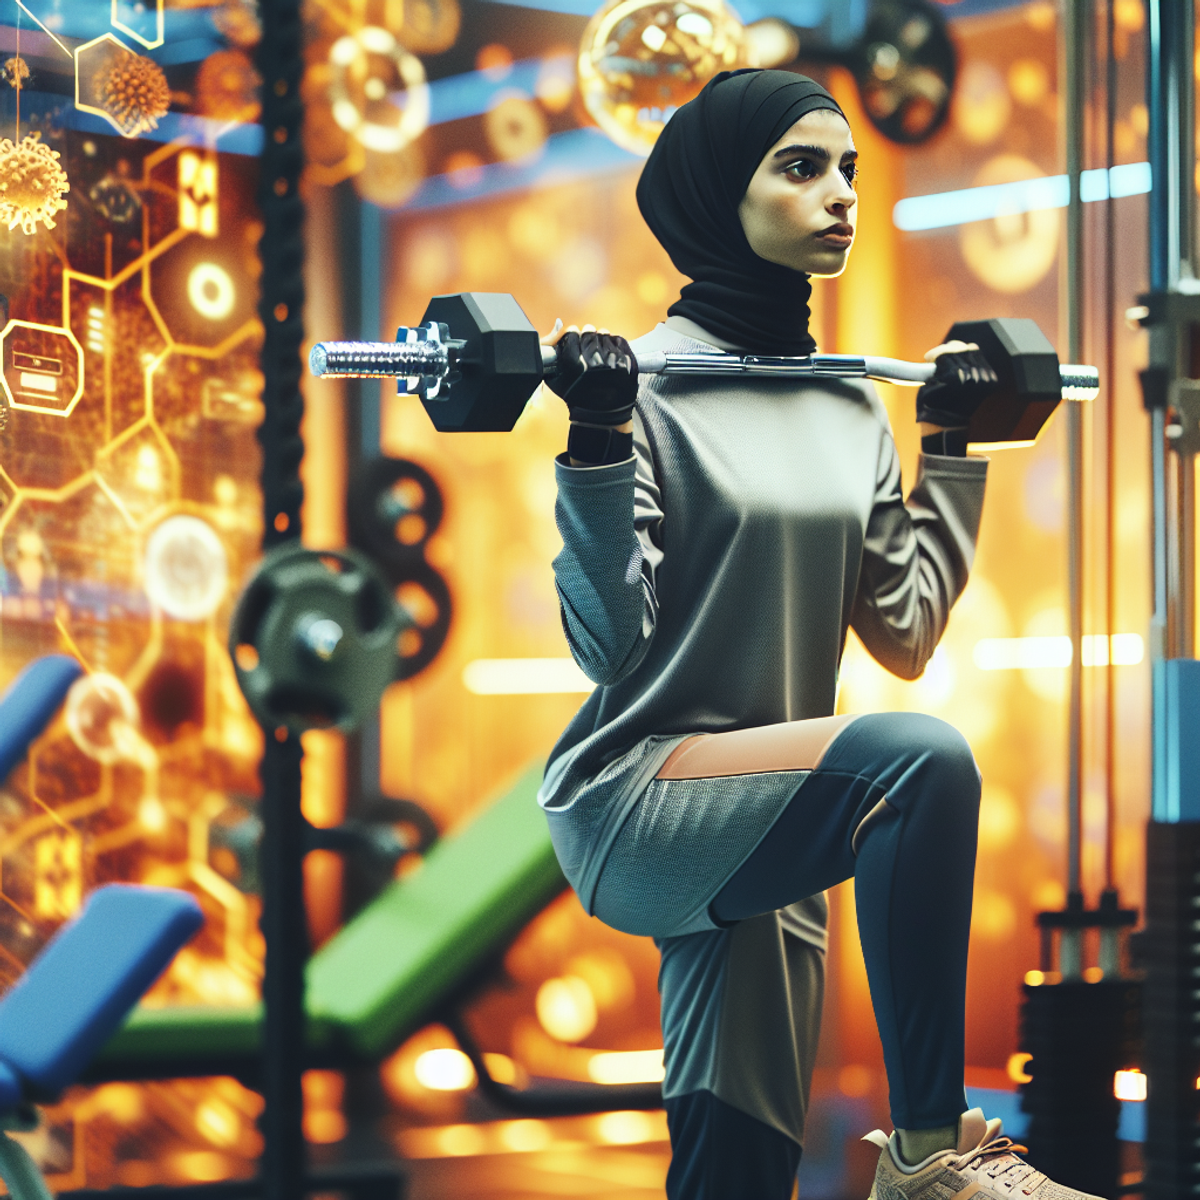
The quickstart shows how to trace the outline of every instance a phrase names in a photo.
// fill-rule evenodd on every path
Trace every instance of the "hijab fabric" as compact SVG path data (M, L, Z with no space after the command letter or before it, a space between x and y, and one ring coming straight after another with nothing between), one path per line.
M691 279L668 312L691 320L710 332L755 354L807 355L816 348L808 329L811 288L808 275L762 259L749 248L737 209L764 155L799 118L814 110L827 109L845 115L828 91L810 78L783 70L744 70L717 74L694 99L679 108L663 129L645 165L637 187L637 200L643 217L678 269Z

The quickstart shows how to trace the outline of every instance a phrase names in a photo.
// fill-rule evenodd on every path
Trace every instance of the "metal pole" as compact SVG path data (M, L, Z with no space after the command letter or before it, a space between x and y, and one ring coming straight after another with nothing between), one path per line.
M371 339L383 336L383 267L386 251L386 229L382 209L358 197L351 183L345 182L337 189L337 208L342 240L343 326L347 333ZM346 435L347 476L352 478L381 453L381 382L373 377L347 380ZM346 817L359 817L363 806L380 795L381 720L377 712L346 738ZM343 886L344 917L350 917L368 900L351 870L347 870Z
M1177 219L1178 169L1168 130L1172 97L1165 84L1167 63L1164 42L1164 18L1170 19L1171 0L1147 0L1147 56L1148 152L1152 175L1152 189L1149 201L1149 271L1151 292L1158 293L1178 284ZM1153 810L1157 815L1166 812L1166 735L1164 684L1161 665L1170 653L1167 642L1168 582L1168 551L1165 410L1157 404L1150 409L1152 588L1152 611L1149 630L1149 655L1154 676L1152 695L1152 784ZM1150 329L1150 362L1166 366L1168 342L1173 340L1173 332L1163 323Z
M1196 274L1195 101L1194 72L1195 14L1194 3L1181 3L1176 6L1177 30L1173 45L1174 81L1177 90L1178 136L1176 152L1179 156L1178 179L1180 276L1194 279ZM1179 657L1192 658L1195 654L1195 459L1191 450L1178 454L1178 575L1176 625L1176 652ZM1181 345L1181 374L1190 378L1195 374L1188 349Z
M1083 405L1067 405L1068 513L1068 590L1069 630L1072 644L1068 728L1068 896L1082 894L1082 696L1083 578L1084 523ZM1085 127L1085 90L1090 6L1083 0L1066 0L1063 30L1065 69L1065 109L1066 163L1070 189L1067 222L1067 281L1066 296L1068 359L1081 361L1083 348L1083 212L1079 185L1083 166ZM1082 930L1063 929L1059 965L1064 979L1078 978L1082 970Z
M1115 0L1107 0L1105 11L1105 176L1106 180L1104 218L1104 311L1105 459L1104 468L1105 540L1104 629L1106 641L1105 672L1104 747L1105 770L1104 901L1118 905L1115 877L1116 789L1116 668L1112 658L1116 602L1116 398L1114 382L1116 371L1115 327L1116 301L1116 212L1111 190L1112 169L1115 163L1115 135L1118 79L1115 49ZM1119 931L1115 928L1101 928L1098 965L1106 978L1121 973Z

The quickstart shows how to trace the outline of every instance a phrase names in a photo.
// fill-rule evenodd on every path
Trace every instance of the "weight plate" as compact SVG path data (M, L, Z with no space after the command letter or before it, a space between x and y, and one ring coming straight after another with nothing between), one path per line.
M321 727L351 730L377 708L384 690L395 676L395 645L412 618L400 609L387 582L369 560L353 551L314 551L290 544L267 554L240 597L231 625L230 646L238 682L254 715L268 730L283 726L295 732Z
M412 565L395 589L395 597L402 615L403 626L397 640L397 658L395 680L408 680L431 664L444 644L451 624L452 606L450 591L443 577L427 563L421 562Z
M381 457L367 462L355 475L348 488L347 507L348 534L351 545L372 557L395 584L400 584L414 560L423 558L423 548L441 523L444 508L441 490L430 473L417 463L404 459Z

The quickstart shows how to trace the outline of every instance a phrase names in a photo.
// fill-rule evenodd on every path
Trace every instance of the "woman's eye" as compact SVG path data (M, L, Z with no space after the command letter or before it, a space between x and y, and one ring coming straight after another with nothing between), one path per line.
M785 169L785 172L795 178L804 180L815 178L817 174L816 166L811 160L801 159L789 164Z
M858 176L858 170L855 163L848 163L841 168L843 174L848 184L855 186Z

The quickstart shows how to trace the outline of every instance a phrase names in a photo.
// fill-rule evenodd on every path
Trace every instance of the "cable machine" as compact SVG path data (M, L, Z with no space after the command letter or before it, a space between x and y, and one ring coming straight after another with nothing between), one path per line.
M1200 664L1195 659L1195 457L1200 448L1200 284L1196 278L1194 5L1173 0L1147 0L1147 59L1148 147L1153 179L1149 218L1150 289L1128 315L1149 330L1149 364L1140 377L1151 426L1153 593L1150 650L1152 670L1152 813L1147 832L1147 879L1143 1021L1148 1092L1145 1196L1156 1200L1200 1194L1200 1039L1196 1038L1200 1024L1200 935L1195 918L1200 904L1200 765L1194 747L1194 732L1200 713Z

